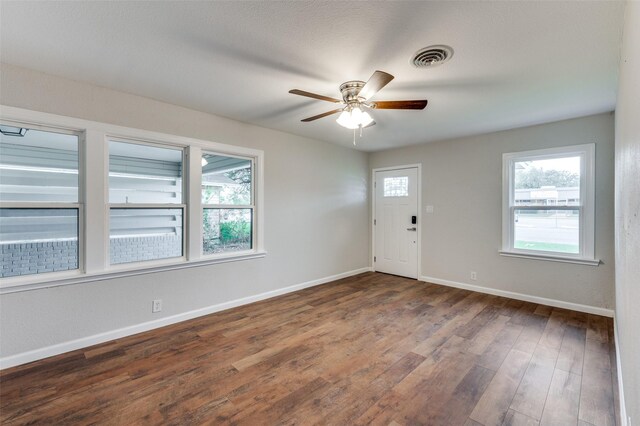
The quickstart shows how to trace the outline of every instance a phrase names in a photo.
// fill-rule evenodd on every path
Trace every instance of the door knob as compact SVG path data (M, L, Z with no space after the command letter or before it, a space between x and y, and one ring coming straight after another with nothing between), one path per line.
M415 231L418 229L415 227L410 227L412 228L407 228L408 231Z

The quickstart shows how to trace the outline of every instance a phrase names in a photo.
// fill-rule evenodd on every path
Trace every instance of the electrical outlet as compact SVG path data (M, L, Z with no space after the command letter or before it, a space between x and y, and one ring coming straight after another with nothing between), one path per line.
M476 271L472 271L471 270L470 275L471 280L477 280L477 273Z
M162 311L162 299L157 299L152 301L152 313L156 313Z
M434 212L434 206L432 205L427 205L426 208L426 213L429 213L430 214Z

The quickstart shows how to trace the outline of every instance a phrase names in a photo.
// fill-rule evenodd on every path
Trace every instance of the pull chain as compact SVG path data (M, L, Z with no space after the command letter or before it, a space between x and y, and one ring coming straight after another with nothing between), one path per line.
M356 146L356 129L353 129L353 145ZM363 134L363 126L361 125L358 127L359 131L359 137L362 138Z

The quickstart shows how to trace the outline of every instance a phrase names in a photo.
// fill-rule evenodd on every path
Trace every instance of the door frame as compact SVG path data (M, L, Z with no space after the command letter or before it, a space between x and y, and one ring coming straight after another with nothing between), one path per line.
M374 262L374 257L376 252L375 231L374 221L376 208L376 189L375 184L376 180L376 172L409 169L413 168L417 169L417 219L418 229L417 252L417 281L421 281L421 262L422 228L422 163L411 164L376 168L372 168L371 182L374 185L370 185L372 198L370 223L371 229L371 245L370 262L372 271L376 272L376 262Z

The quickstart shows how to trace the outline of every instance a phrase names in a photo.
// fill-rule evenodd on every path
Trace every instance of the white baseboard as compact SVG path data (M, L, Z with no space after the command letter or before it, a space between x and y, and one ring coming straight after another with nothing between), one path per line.
M619 407L621 426L630 426L626 412L626 408L624 394L623 379L621 365L621 360L619 346L619 340L618 335L617 322L614 315L614 337L615 343L616 361L617 381L618 385L619 401Z
M350 271L267 292L206 307L142 323L82 338L5 357L0 359L0 369L4 369L83 348L162 327L209 314L248 304L304 289L362 273L372 271L371 266Z
M420 281L426 282L473 291L483 293L514 299L550 306L609 317L614 317L614 311L610 309L579 304L541 297L513 292L475 285L453 281L425 276L421 276Z

